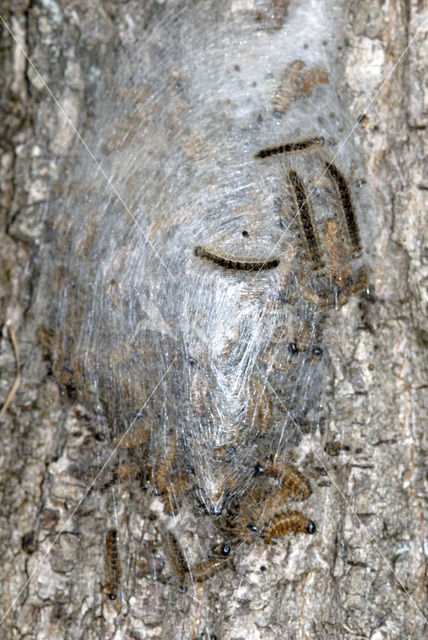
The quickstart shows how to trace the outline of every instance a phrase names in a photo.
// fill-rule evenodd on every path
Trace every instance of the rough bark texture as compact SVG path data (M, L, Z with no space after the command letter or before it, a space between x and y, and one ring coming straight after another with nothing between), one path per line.
M36 338L38 319L31 315L32 295L37 276L37 250L42 231L42 211L52 171L49 153L73 132L58 119L57 109L34 70L3 24L1 40L2 94L0 325L2 329L0 353L0 405L4 402L18 374L9 326L15 330L19 347L21 386L1 420L0 483L2 491L0 528L2 638L152 638L216 638L235 640L247 638L393 639L426 637L426 557L424 550L426 491L423 462L427 451L426 424L426 369L428 334L426 324L428 251L424 243L427 178L423 173L424 142L428 120L427 93L424 84L427 25L411 40L427 15L424 0L349 1L348 42L344 53L354 119L364 112L367 116L353 134L367 159L367 179L373 194L372 210L377 219L375 253L368 257L375 297L354 299L339 311L330 347L335 373L327 451L317 451L330 475L319 470L313 500L319 531L306 554L307 541L295 538L275 546L242 546L235 554L234 567L183 593L166 562L150 517L156 510L156 501L145 506L137 483L90 493L73 514L89 478L70 475L70 461L78 468L95 469L103 451L101 420L60 394ZM148 21L163 2L96 0L62 2L16 0L1 3L1 14L60 103L67 109L88 110L94 69L112 59L126 20L137 11ZM123 600L110 601L102 587L106 580L104 542L113 509L127 534L119 540L122 568ZM407 51L373 102L369 101L407 47Z

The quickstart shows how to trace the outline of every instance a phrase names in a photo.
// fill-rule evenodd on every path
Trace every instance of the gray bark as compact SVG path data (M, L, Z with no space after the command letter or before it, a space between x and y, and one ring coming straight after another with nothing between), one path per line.
M230 639L323 638L422 639L426 633L426 479L423 465L427 450L426 425L427 261L424 212L428 183L423 164L428 117L425 72L427 24L414 36L427 16L422 0L387 0L381 3L350 1L344 60L354 122L362 112L368 116L353 134L364 153L376 236L367 261L375 297L358 296L338 311L328 340L335 378L327 399L332 407L325 448L320 443L311 470L315 488L311 503L318 526L317 540L288 539L275 546L244 545L236 551L232 567L183 593L166 561L153 520L159 505L154 499L147 505L138 480L90 492L76 512L75 508L106 450L104 442L95 437L107 427L101 418L60 392L37 336L40 320L34 316L33 293L37 280L43 213L53 173L52 148L75 134L59 122L57 108L36 73L3 25L2 34L2 154L0 308L0 407L5 400L18 375L9 326L15 330L19 349L21 385L1 420L0 485L2 490L0 529L2 638L133 638L207 638ZM92 0L56 3L18 0L1 4L1 15L22 43L34 66L65 109L80 110L83 132L96 69L112 61L129 17L138 15L139 25L147 23L163 8L163 2ZM122 598L111 602L102 587L105 581L104 539L113 517L126 525L126 535L119 540L122 574ZM112 473L106 469L105 484Z

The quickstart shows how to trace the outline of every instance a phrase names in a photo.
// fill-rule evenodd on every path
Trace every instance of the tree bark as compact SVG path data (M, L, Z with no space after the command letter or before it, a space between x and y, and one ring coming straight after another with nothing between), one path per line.
M34 293L43 252L43 218L51 182L57 171L52 148L66 149L74 133L62 120L44 82L67 113L80 113L79 132L90 119L90 97L98 69L114 63L116 47L124 45L126 26L138 14L140 24L150 23L163 9L164 2L131 0L15 1L2 3L2 167L0 271L1 378L0 407L16 387L1 418L0 485L2 490L0 528L2 638L127 638L137 640L162 638L275 639L280 638L355 639L422 639L427 632L425 530L427 489L423 462L427 452L426 423L426 371L428 332L426 325L428 251L424 239L428 183L423 164L428 114L424 81L427 39L426 6L422 0L349 1L344 65L351 102L351 122L361 122L352 134L365 155L365 177L371 196L368 217L372 217L373 245L366 257L373 294L356 297L338 311L328 340L334 378L328 397L332 413L325 438L314 444L312 503L318 527L317 537L304 559L307 540L287 539L274 546L242 545L233 558L234 567L183 592L166 562L153 521L160 506L155 498L147 505L138 482L109 486L111 467L75 511L105 451L103 418L61 393L38 337L40 319L34 315ZM105 537L113 518L120 524L121 597L111 601L106 592ZM16 334L19 359L12 343Z

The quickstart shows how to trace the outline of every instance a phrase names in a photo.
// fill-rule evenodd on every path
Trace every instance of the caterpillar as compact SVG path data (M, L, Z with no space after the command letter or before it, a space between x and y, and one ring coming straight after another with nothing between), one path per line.
M118 545L118 535L116 529L110 529L107 533L105 547L106 545L106 563L107 583L105 588L108 594L108 597L112 600L116 600L120 589L121 569Z
M289 177L293 187L297 203L299 216L301 221L310 255L314 269L319 269L322 265L318 244L314 231L312 223L310 210L308 202L308 198L305 191L304 185L302 181L294 170L290 170Z
M273 463L268 463L264 468L264 473L267 475L273 476L284 489L286 491L288 491L290 496L296 496L302 500L307 500L311 493L310 483L309 483L300 471L289 465L281 462L275 462Z
M180 584L184 583L189 572L189 568L182 550L176 537L171 531L162 532L162 539L164 551L172 565L174 571L179 580Z
M176 440L173 436L170 440L166 455L160 462L158 466L153 471L153 478L156 489L159 493L165 492L169 483L169 474L173 466L174 460L176 453Z
M362 250L361 240L349 188L345 178L343 175L335 165L331 163L326 163L327 170L337 186L349 233L353 249L354 255L359 255Z
M263 536L266 542L270 543L274 539L282 537L292 532L297 533L314 534L316 530L316 524L308 518L299 512L291 512L287 513L280 513L275 515L263 533Z
M275 268L279 265L280 261L278 258L270 259L263 261L240 261L222 256L217 255L199 246L194 249L195 256L206 259L223 268L242 271L256 271L269 270Z
M198 582L202 582L208 579L227 566L228 560L221 558L209 558L209 559L196 565L192 571L192 578Z
M315 136L317 137L308 138L300 141L284 144L274 147L263 149L255 154L255 158L265 158L274 155L286 153L291 153L308 150L314 147L319 147L325 145L325 139L321 136Z

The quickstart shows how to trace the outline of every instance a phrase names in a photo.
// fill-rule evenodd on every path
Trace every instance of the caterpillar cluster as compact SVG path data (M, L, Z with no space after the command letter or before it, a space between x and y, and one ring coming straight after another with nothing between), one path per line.
M127 479L135 468L145 492L163 500L163 517L177 516L187 504L207 526L218 550L189 565L178 538L169 527L160 527L165 554L181 584L204 580L231 564L227 555L239 544L257 539L269 544L289 533L315 534L317 520L300 512L294 502L310 500L311 486L296 467L292 452L302 439L323 431L328 417L320 399L330 369L324 334L331 313L367 287L360 232L348 182L349 160L335 160L330 141L338 138L343 112L328 70L320 67L315 54L323 44L322 33L309 50L299 36L290 51L288 32L300 33L298 5L275 25L275 36L254 17L242 16L239 9L222 13L213 0L157 20L129 57L122 55L109 85L101 83L93 97L92 128L86 139L95 157L103 159L115 197L106 189L106 173L96 172L79 148L70 153L70 169L61 190L61 206L52 198L39 296L41 318L47 292L57 291L44 326L56 379L63 390L104 416L111 431L111 446L133 462L114 477ZM108 592L113 599L119 594L121 573L115 531L107 535ZM294 77L295 94L285 96L284 78ZM335 116L324 119L324 110Z

